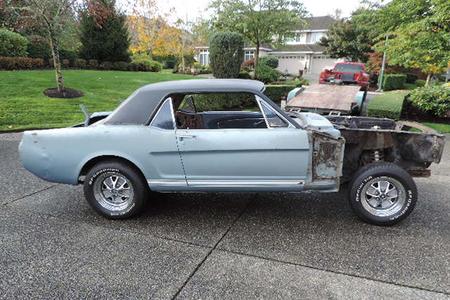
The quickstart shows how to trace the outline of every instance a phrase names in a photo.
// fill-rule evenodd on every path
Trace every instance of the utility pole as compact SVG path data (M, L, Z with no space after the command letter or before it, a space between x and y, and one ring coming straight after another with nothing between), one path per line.
M378 80L378 87L377 91L380 92L384 91L382 89L382 87L384 74L385 70L386 56L386 51L388 39L388 35L386 35L385 40L385 46L383 54L382 63L380 74Z

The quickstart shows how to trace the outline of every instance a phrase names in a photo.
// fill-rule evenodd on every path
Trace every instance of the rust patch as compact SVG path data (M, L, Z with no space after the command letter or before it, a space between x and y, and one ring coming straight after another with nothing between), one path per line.
M344 139L337 139L321 134L317 133L313 133L313 141L312 176L314 181L325 179L336 179L341 176L343 155L343 151Z

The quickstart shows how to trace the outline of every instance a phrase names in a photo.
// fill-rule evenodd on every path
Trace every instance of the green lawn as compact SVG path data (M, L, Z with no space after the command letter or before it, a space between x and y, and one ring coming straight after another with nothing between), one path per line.
M398 120L400 117L402 107L405 96L410 92L406 90L397 90L395 91L390 91L376 96L369 102L368 107L368 115L375 117L385 117L394 119Z
M120 101L126 99L135 89L146 84L162 81L193 78L194 76L173 74L169 71L163 71L159 73L140 72L104 71L78 70L67 70L63 72L66 86L80 90L84 92L84 97L72 99L63 99L49 98L42 94L46 88L55 87L54 72L50 70L43 71L0 71L0 131L33 128L63 127L80 122L84 119L79 107L80 103L86 104L90 112L112 110L118 105Z
M439 123L423 122L421 123L441 133L450 133L450 124Z

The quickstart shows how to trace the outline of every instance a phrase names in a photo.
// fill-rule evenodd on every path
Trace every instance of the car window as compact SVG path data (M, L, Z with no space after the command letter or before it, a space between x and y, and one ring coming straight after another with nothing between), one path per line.
M363 69L362 65L352 64L337 64L335 67L335 71L340 72L359 72L363 70Z
M256 100L256 96L252 93L238 92L221 92L217 93L176 94L172 94L175 118L177 128L184 129L244 129L267 128L265 120Z
M267 121L269 127L274 128L284 127L288 127L289 125L286 121L279 116L267 103L261 100L260 99L261 106Z
M173 115L172 110L172 98L167 98L156 114L154 118L151 123L151 126L163 129L165 129L169 130L174 129Z

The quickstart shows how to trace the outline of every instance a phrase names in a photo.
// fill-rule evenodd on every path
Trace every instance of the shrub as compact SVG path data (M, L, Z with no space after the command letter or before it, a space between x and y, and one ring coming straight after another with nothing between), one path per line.
M68 59L62 59L61 64L63 68L69 68L70 66L70 60Z
M20 34L10 31L6 29L0 29L0 56L9 57L22 57L27 55L27 50L28 40Z
M88 67L93 69L97 69L99 67L99 63L98 60L94 59L89 59L88 62Z
M303 78L295 78L294 83L295 81L295 86L297 87L306 86L304 85L309 85L309 81L307 79Z
M242 35L232 32L220 32L213 35L210 41L209 52L210 50L210 63L214 77L219 78L237 78L239 74L240 68L243 61L244 54L243 50L244 42Z
M391 90L395 90L404 88L404 85L406 81L406 75L402 74L388 74L384 76L383 85L383 89L387 91Z
M279 63L279 59L273 56L264 56L266 57L262 57L259 62L260 64L264 64L274 69L276 69L278 67Z
M416 85L416 86L420 87L424 87L426 83L426 81L421 79L417 79L415 83Z
M76 52L72 50L62 49L59 51L60 57L61 61L62 60L66 59L72 62L76 59L78 58L78 56Z
M105 62L100 63L99 68L101 70L110 70L114 67L113 66L112 62L107 61L103 61Z
M0 69L3 70L15 70L36 69L40 69L44 67L44 60L40 58L17 57L0 57Z
M264 64L259 64L256 69L255 73L255 77L259 80L265 82L263 83L268 83L272 82L277 81L280 75L280 73L276 70Z
M173 69L175 66L177 62L177 57L176 57L173 55L166 55L164 56L153 56L153 60L160 62L163 66L163 68L168 69Z
M424 112L429 113L437 117L447 117L449 113L450 109L450 88L444 85L434 85L430 86L418 88L412 91L409 97L409 100L413 106Z
M247 71L241 71L238 76L238 78L243 79L251 79L251 76L249 72Z
M286 99L288 93L296 87L295 85L267 85L264 94L268 96L271 100L278 104L280 104L282 99Z
M75 59L74 63L74 67L76 68L83 69L87 67L87 61L84 59Z
M414 84L418 78L419 77L415 74L409 73L407 74L406 75L406 83Z
M36 35L28 37L29 41L29 42L27 50L28 54L29 57L36 58L41 58L47 60L51 57L51 50L47 40L44 38L40 36Z
M138 55L140 56L134 56L132 62L129 67L131 71L141 71L154 72L158 72L162 70L162 64L156 61L149 59L148 56L142 55Z
M241 67L243 71L245 71L249 72L253 70L254 69L254 65L255 65L254 59L248 59L250 60L246 60L242 63Z
M118 61L120 62L114 62L112 68L115 70L123 71L127 71L129 67L129 63L122 61Z

